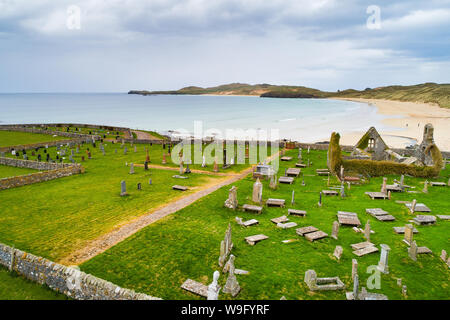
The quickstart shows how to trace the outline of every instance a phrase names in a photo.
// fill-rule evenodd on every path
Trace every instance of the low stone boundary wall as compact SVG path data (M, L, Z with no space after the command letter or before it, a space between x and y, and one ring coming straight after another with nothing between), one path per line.
M132 290L122 288L112 283L83 272L77 269L65 266L51 261L22 251L0 243L0 264L12 271L14 271L28 279L42 285L46 285L51 289L66 295L71 298L79 300L162 300L157 298L141 293L137 293Z
M27 168L39 170L47 170L30 174L12 177L9 177L0 179L0 190L8 189L22 186L51 180L69 176L77 174L84 173L84 168L79 164L73 164L53 163L41 162L26 160L22 160L10 158L0 157L0 165L5 165L9 166Z

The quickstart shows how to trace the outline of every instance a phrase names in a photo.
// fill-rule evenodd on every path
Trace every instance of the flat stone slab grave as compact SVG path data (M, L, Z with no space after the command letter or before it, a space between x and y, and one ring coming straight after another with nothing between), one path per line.
M206 298L207 298L207 290L208 290L207 286L199 282L195 281L191 279L187 279L181 286L181 288L190 292Z
M182 191L187 191L188 189L189 188L185 186L175 185L171 187L173 188L171 189Z
M242 223L241 225L245 227L249 227L250 226L259 224L259 221L255 219L250 219L252 220L248 220Z
M361 223L356 213L350 212L338 211L337 217L340 225L344 225L357 226L361 225Z
M436 223L436 217L431 215L418 215L412 220L418 225L432 225Z
M266 202L266 204L269 208L270 206L274 207L285 207L285 201L286 200L282 199L269 198Z
M287 223L279 223L278 222L277 227L284 229L288 229L294 227L298 226L297 225L297 223L293 222L289 222Z
M279 159L282 161L291 161L293 158L289 156L284 156Z
M405 232L405 227L393 227L394 232L398 234L404 234ZM413 233L416 234L420 232L415 228L413 228Z
M312 242L316 240L323 239L321 238L325 238L329 235L328 234L320 230L315 232L309 233L308 233L304 235L307 240Z
M286 176L297 177L299 176L301 170L297 168L288 168L286 171Z
M296 229L296 233L301 236L304 236L305 234L315 232L320 230L313 226L307 226L309 227L304 227Z
M399 184L394 184L392 185L386 185L386 189L387 191L396 192L401 192L403 191Z
M257 235L255 235L247 237L245 239L246 242L251 245L255 245L256 243L269 238L268 236L261 234Z
M327 169L316 169L316 174L320 176L326 176L330 174L329 170Z
M433 186L446 186L448 185L444 182L430 182L430 185Z
M388 198L387 194L380 192L365 192L365 194L369 196L372 200L381 199L386 199Z
M352 249L354 250L353 253L354 254L358 256L362 256L379 251L379 250L373 243L366 241L367 242L363 242L351 245Z
M338 194L338 192L333 190L322 190L322 194L325 196L337 196Z
M415 209L414 212L431 212L431 208L430 210L425 204L421 203L416 203ZM404 204L408 209L412 209L411 208L412 203L410 202Z
M306 211L302 210L292 209L288 209L288 214L291 215L303 217L306 217L307 213Z
M272 222L276 224L280 223L284 223L290 220L285 216L281 216L281 217L271 219L271 223Z
M296 167L301 168L305 168L308 166L306 164L298 163L296 163Z
M294 182L294 178L292 177L281 176L279 179L279 183L292 184Z
M438 218L442 220L450 220L450 215L437 215Z
M244 211L255 212L259 214L261 214L263 208L260 206L245 204L243 206Z
M388 212L380 208L373 208L371 209L366 209L366 213L370 214L378 220L381 221L395 221L395 217L392 217L394 216L388 214Z
M424 246L422 247L418 247L417 250L417 254L431 254L432 252L433 251L428 248Z

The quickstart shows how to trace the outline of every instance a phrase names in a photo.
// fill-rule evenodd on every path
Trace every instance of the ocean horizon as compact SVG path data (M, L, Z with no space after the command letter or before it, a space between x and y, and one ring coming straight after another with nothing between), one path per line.
M131 95L124 93L0 93L0 124L51 123L82 123L129 127L135 129L156 131L165 134L172 132L194 132L194 122L201 121L203 125L203 132L219 130L225 133L226 129L259 130L278 130L280 139L290 139L305 142L314 142L328 140L333 131L341 133L363 131L374 125L378 130L392 129L381 122L386 117L377 113L377 108L366 103L329 99L310 99L288 98L278 99L253 96L172 95L155 95L151 96Z

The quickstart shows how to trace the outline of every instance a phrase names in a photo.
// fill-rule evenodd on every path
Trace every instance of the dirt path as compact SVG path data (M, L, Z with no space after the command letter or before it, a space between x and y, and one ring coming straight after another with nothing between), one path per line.
M221 180L203 187L198 191L180 199L178 199L164 206L155 209L140 217L112 230L112 231L92 241L85 247L72 253L58 262L65 265L79 265L112 247L150 224L163 218L168 215L176 212L188 206L197 200L208 195L224 186L231 184L244 178L252 172L253 168L251 167L231 176L225 177ZM266 160L271 161L280 154L278 153L271 156Z
M131 131L136 134L137 140L162 140L157 137L154 136L147 132L140 131L134 130Z

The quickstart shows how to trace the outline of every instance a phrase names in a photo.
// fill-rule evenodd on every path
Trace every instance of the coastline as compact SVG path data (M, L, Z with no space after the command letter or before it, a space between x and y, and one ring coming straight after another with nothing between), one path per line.
M389 100L354 98L342 98L338 97L329 99L345 100L366 103L377 108L377 113L387 116L383 121L386 126L397 128L392 130L381 130L377 128L385 141L390 147L403 148L407 139L412 139L419 143L422 141L424 125L430 122L434 128L434 135L435 143L441 151L450 151L450 109L442 108L436 105L428 103L412 102L406 102ZM361 131L357 132L342 133L341 138L341 144L348 145L354 145L365 132Z

